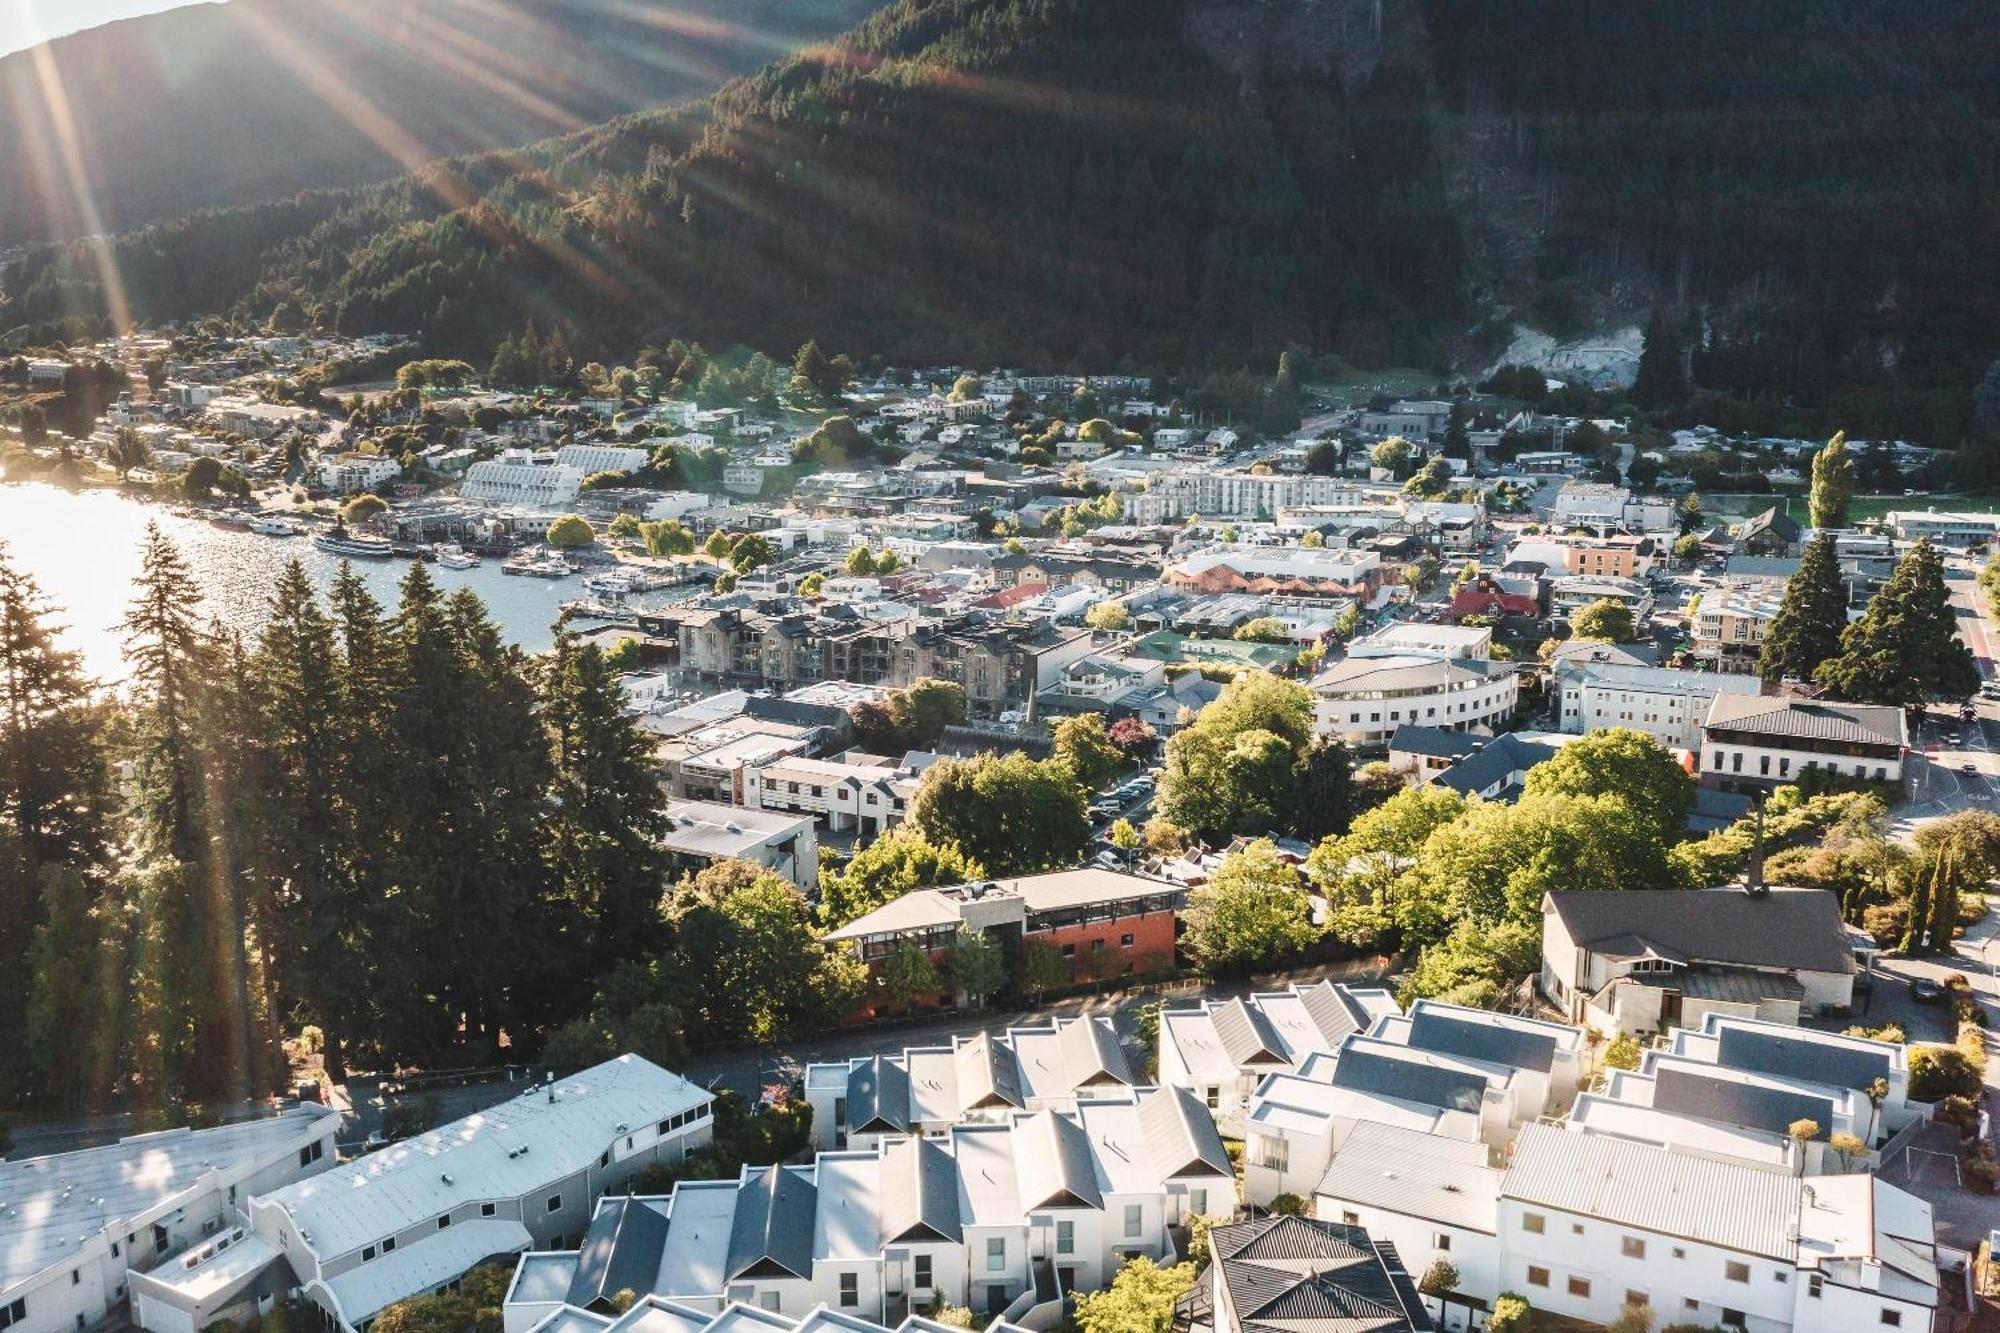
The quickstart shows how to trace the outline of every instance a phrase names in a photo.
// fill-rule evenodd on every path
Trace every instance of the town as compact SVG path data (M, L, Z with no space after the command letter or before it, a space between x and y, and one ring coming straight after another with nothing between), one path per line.
M16 404L0 441L6 479L119 492L292 552L410 565L391 638L452 621L475 679L525 682L456 740L515 715L633 757L659 817L627 918L612 906L633 804L596 825L588 763L557 752L545 863L593 886L591 974L559 979L571 1008L524 1009L511 982L454 973L415 1023L384 999L454 934L372 925L389 962L345 942L264 939L289 910L246 906L239 969L293 989L280 1095L176 1101L151 1122L52 1091L11 1124L15 1155L0 1165L0 1331L502 1330L506 1333L1380 1330L1955 1330L1974 1326L2000 1221L1983 1028L1999 996L1985 888L2000 868L1993 652L2000 514L1931 507L1946 459L1898 440L1756 438L1635 422L1615 366L1500 367L1477 383L1332 386L1289 354L1267 381L1175 385L1149 376L855 366L808 343L790 365L676 345L581 369L529 328L481 371L398 338L171 330L0 362ZM575 588L545 663L512 661L428 580L485 564ZM235 626L249 691L318 602L303 573L268 625ZM35 1073L55 1089L81 1021L52 982ZM498 913L465 840L429 854L471 876L441 915ZM537 929L579 938L585 919L543 914L477 937L497 948ZM353 591L334 590L342 671L360 672ZM169 659L192 606L131 629ZM285 746L246 723L244 743L284 775ZM590 672L602 669L617 718L591 722ZM146 578L169 587L172 545L160 537Z

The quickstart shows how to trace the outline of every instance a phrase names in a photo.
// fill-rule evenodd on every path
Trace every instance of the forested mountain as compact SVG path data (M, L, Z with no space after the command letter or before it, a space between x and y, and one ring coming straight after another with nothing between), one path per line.
M583 347L614 351L665 333L783 350L810 336L858 354L1065 364L1240 362L1297 343L1367 362L1471 360L1514 317L1563 333L1660 308L1698 383L1743 403L1849 400L1859 417L1927 413L1942 442L1964 427L1972 383L1999 343L2000 17L1988 0L1768 0L1620 0L900 0L840 42L778 63L694 106L624 118L517 154L475 157L391 184L187 220L121 239L110 254L133 310L147 316L268 312L282 300L340 327L420 329L439 350L479 352L530 318L570 321ZM34 253L8 271L0 328L104 310L104 271L82 250Z
M433 158L515 146L631 112L701 95L806 43L831 37L868 14L874 0L507 0L231 0L105 25L0 60L0 246L134 228L201 209L284 198L302 189L388 179Z

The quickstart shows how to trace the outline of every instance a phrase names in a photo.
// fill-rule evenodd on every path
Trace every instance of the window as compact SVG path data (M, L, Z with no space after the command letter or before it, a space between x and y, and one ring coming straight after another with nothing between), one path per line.
M600 1156L598 1160L598 1166L601 1168L607 1167L610 1159L610 1153L607 1148Z
M1143 1223L1143 1206L1138 1204L1129 1204L1124 1206L1124 1235L1129 1238L1139 1237L1142 1233Z
M1672 1251L1674 1259L1686 1259L1686 1251L1684 1247L1675 1246Z
M1058 1254L1070 1254L1074 1252L1074 1221L1060 1220L1056 1224L1056 1249Z
M858 1306L858 1274L848 1272L839 1274L839 1305L844 1308Z
M1646 1256L1646 1242L1642 1239L1625 1235L1621 1241L1621 1252L1624 1257L1643 1260Z
M5 1306L0 1306L0 1329L5 1329L16 1323L23 1322L26 1316L26 1309L25 1298L20 1298Z
M436 1223L436 1229L441 1231L447 1228L451 1225L451 1218L449 1213L438 1216Z
M1527 1284L1547 1288L1550 1284L1550 1273L1548 1268L1530 1265L1527 1270Z
M1004 1271L1006 1267L1006 1240L1002 1237L989 1237L986 1246L986 1267L989 1272Z
M1727 1261L1725 1265L1725 1278L1731 1282L1748 1283L1750 1276L1749 1266L1745 1263L1737 1261Z
M1192 1213L1199 1215L1206 1214L1207 1210L1208 1193L1206 1189L1193 1189L1190 1193L1190 1204Z
M1354 1226L1359 1225L1360 1221L1359 1214L1352 1211L1343 1211L1342 1216L1342 1220L1344 1224Z
M1545 1233L1545 1219L1543 1215L1531 1213L1523 1213L1521 1221L1521 1229L1526 1233L1540 1235Z
M1888 1327L1900 1327L1902 1323L1902 1315L1900 1311L1884 1307L1880 1312L1880 1325Z
M80 1270L72 1270L72 1286L80 1286L81 1278Z
M1575 1297L1587 1299L1591 1293L1591 1284L1588 1279L1572 1276L1567 1281L1567 1288L1568 1294Z
M778 1312L780 1307L780 1294L774 1290L761 1292L759 1296L759 1304L762 1309L771 1312Z
M365 1263L373 1260L377 1254L377 1250L375 1246L371 1245L363 1248L361 1256L361 1261Z
M1067 958L1075 957L1076 947L1074 943L1066 943L1061 946L1060 952L1062 957Z
M1441 1253L1449 1252L1452 1248L1451 1243L1452 1238L1449 1233L1435 1233L1433 1242L1435 1250Z
M1624 1298L1624 1306L1651 1308L1651 1303L1650 1293L1642 1290L1627 1289Z
M1257 1164L1263 1167L1282 1172L1288 1168L1288 1141L1280 1137L1258 1136L1256 1142L1258 1147Z
M1120 948L1129 948L1133 947L1135 940L1133 933L1123 933L1120 939Z
M1784 1270L1777 1270L1773 1272L1773 1280L1781 1285L1786 1283L1788 1279L1787 1274Z
M496 1216L497 1210L497 1205L491 1202L481 1203L481 1217L490 1218Z
M554 1213L560 1211L563 1205L561 1194L551 1195L546 1201L545 1206L546 1213Z
M300 1149L298 1154L300 1167L304 1167L323 1158L324 1152L324 1141L316 1141Z
M381 1252L385 1255L395 1251L397 1243L396 1238L392 1236L384 1239L381 1243Z
M921 1291L929 1291L933 1284L933 1257L929 1254L917 1254L914 1258L913 1286Z
M1742 1311L1724 1308L1721 1314L1720 1323L1725 1327L1741 1328L1745 1327L1745 1317Z
M1219 1109L1219 1085L1204 1086L1203 1093L1205 1104L1211 1110Z
M1823 1278L1816 1274L1809 1277L1807 1296L1813 1299L1820 1299L1822 1295Z

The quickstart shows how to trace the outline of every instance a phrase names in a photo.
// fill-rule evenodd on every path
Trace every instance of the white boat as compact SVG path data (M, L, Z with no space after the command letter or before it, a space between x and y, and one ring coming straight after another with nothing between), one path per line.
M454 545L437 547L437 563L446 568L462 570L478 567L482 563L479 555Z
M560 556L536 554L532 552L525 552L511 557L503 564L502 569L505 574L544 578L565 578L575 572L568 562Z
M250 526L252 532L262 535L278 537L294 537L302 534L303 529L296 523L286 518L266 516L253 520Z
M627 596L638 590L638 581L629 574L614 572L587 576L582 583L587 590L609 597L620 598Z
M316 548L329 553L354 558L390 558L393 554L393 546L387 539L351 533L341 525L314 536L313 543Z

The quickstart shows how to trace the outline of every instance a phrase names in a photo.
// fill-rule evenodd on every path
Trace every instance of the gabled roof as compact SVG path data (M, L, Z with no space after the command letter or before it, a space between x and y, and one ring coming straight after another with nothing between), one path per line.
M1814 1120L1824 1133L1832 1130L1834 1101L1805 1091L1716 1076L1680 1066L1662 1065L1654 1075L1653 1107L1696 1118L1779 1134L1799 1120Z
M640 1294L652 1290L668 1229L668 1217L651 1206L628 1197L607 1196L593 1217L579 1251L574 1274L565 1299L572 1305L585 1308L600 1300L608 1300L624 1289Z
M855 1133L908 1132L910 1125L910 1079L906 1068L879 1054L852 1066L848 1076L848 1122Z
M1166 1085L1141 1095L1137 1117L1152 1160L1162 1178L1209 1176L1233 1179L1234 1170L1211 1115L1190 1090Z
M1335 1062L1333 1085L1445 1109L1478 1113L1489 1081L1473 1071L1452 1068L1417 1058L1399 1058L1385 1050L1357 1047L1351 1042L1344 1044Z
M725 1265L725 1280L735 1282L746 1276L759 1277L786 1276L806 1278L811 1276L817 1188L809 1179L780 1165L748 1169L739 1188Z
M1285 1067L1291 1066L1282 1040L1260 1008L1253 1008L1239 996L1211 1010L1216 1032L1232 1061L1240 1067L1256 1063L1268 1063Z
M1349 1033L1363 1030L1370 1024L1373 1016L1367 1007L1349 988L1324 980L1314 985L1296 989L1301 1002L1312 1021L1330 1045L1335 1046ZM1392 1005L1385 992L1374 992L1378 996Z
M1545 909L1555 912L1574 944L1593 951L1625 937L1636 937L1664 956L1701 961L1850 974L1855 968L1835 896L1828 890L1779 887L1757 895L1736 887L1699 890L1564 891L1547 894Z
M1777 1029L1718 1023L1717 1063L1722 1066L1860 1090L1868 1088L1877 1078L1889 1079L1894 1069L1893 1047L1856 1038L1834 1038L1802 1029Z
M957 1191L957 1167L941 1143L921 1136L885 1144L881 1150L882 1182L882 1242L886 1245L918 1240L961 1241L962 1230Z
M1523 1024L1485 1022L1421 1000L1412 1010L1408 1044L1412 1047L1548 1073L1552 1069L1560 1042L1555 1031L1538 1031Z
M1484 739L1468 732L1404 723L1399 725L1391 737L1388 748L1392 753L1409 753L1456 760L1472 753L1481 747Z
M1109 1026L1087 1016L1058 1026L1058 1041L1069 1082L1073 1089L1109 1084L1129 1086L1135 1081L1123 1051Z
M1012 1051L983 1031L959 1045L953 1055L961 1109L966 1111L1003 1105L1019 1108L1025 1105Z
M1020 1174L1021 1204L1025 1210L1058 1207L1102 1208L1103 1202L1088 1136L1076 1121L1051 1111L1045 1111L1015 1123L1019 1146L1016 1158Z

